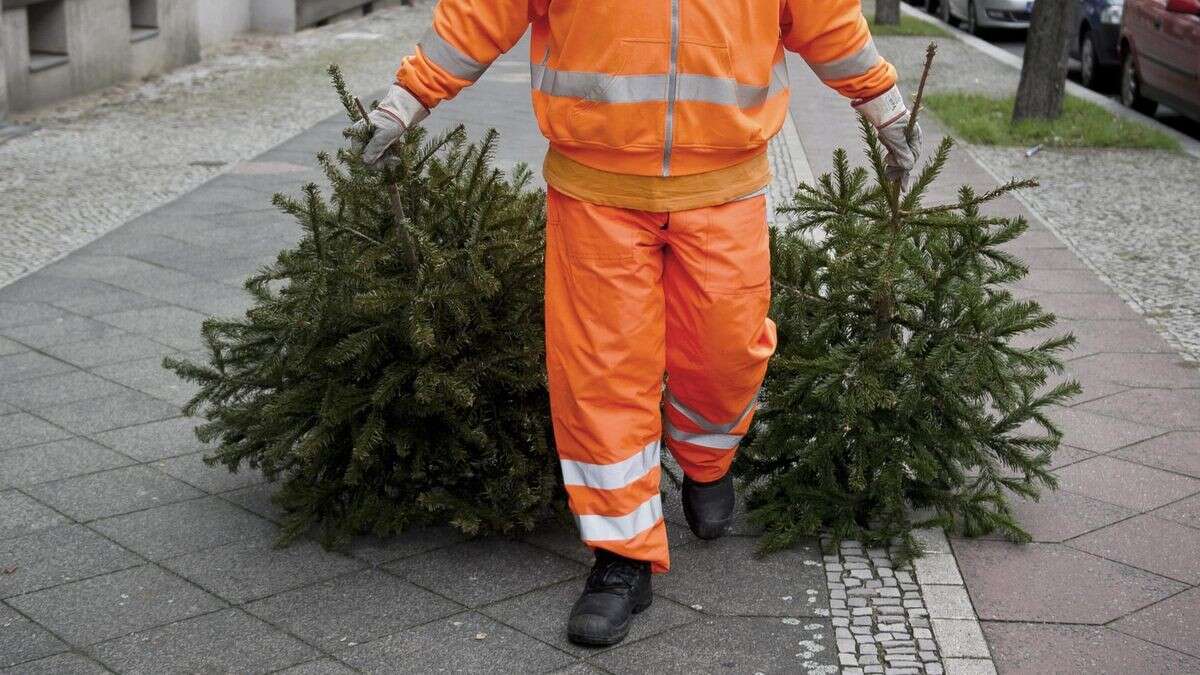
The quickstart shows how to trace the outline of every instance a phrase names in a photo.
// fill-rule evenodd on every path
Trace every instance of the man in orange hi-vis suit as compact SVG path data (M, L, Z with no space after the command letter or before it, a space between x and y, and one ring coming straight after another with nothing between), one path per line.
M548 192L545 317L549 381L554 427L564 482L583 539L597 559L568 623L568 636L578 643L608 645L626 637L632 615L651 605L650 573L668 571L669 557L660 493L660 449L662 437L685 474L682 496L686 519L697 537L720 537L733 517L734 493L729 468L740 440L752 422L757 395L776 341L775 326L767 317L770 293L765 190L771 180L765 146L785 121L790 93L784 50L797 51L824 82L842 94L880 130L890 176L905 185L916 159L920 134L905 138L908 113L892 67L878 53L856 0L440 0L431 28L399 70L394 84L369 119L376 132L363 149L366 162L377 163L405 130L472 83L531 27L532 98L540 128L550 142L544 166Z

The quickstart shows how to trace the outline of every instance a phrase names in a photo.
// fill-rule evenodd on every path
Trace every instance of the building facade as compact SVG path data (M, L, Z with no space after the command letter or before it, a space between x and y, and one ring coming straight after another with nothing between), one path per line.
M364 14L380 3L365 0L0 0L0 120L9 112L22 111L127 80L141 78L197 61L203 45L219 43L245 31L285 33L344 17Z

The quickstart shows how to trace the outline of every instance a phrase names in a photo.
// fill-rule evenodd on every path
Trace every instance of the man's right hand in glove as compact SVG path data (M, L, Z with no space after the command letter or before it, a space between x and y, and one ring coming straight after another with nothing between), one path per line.
M381 160L391 146L400 140L408 128L428 117L429 112L421 102L400 85L392 85L375 110L370 112L366 120L361 120L351 127L351 131L364 136L370 127L374 127L374 133L370 136L370 140L361 146L364 162L370 166L378 168Z

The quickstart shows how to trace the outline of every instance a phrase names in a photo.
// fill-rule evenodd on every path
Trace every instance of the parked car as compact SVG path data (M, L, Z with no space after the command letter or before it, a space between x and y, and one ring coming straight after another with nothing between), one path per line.
M1119 42L1124 0L1079 0L1079 12L1076 33L1070 44L1070 55L1081 62L1081 83L1090 88L1100 90L1106 89L1114 79L1120 65Z
M1121 76L1121 99L1124 104L1145 114L1153 114L1160 102L1200 121L1200 0L1126 0L1119 47L1122 59Z
M1034 0L926 0L926 10L935 14L949 25L957 26L962 22L966 22L966 29L974 35L989 29L1005 29L1024 30L1028 29L1034 3Z

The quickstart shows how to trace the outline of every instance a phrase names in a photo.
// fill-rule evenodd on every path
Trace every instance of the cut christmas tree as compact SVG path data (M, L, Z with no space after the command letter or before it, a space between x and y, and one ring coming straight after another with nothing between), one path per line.
M1048 467L1061 435L1046 413L1079 391L1077 383L1050 381L1062 367L1057 356L1075 342L1071 336L1052 337L1029 349L1016 345L1013 338L1052 327L1056 320L1035 302L1014 297L1007 288L1027 274L1026 266L1003 248L1028 228L1022 218L986 215L980 209L1001 196L1034 184L1016 180L981 195L966 185L952 204L924 205L925 194L947 164L953 142L946 138L905 195L886 179L882 150L872 126L863 120L862 127L870 169L852 169L845 150L834 153L834 171L811 185L800 185L787 212L790 222L772 233L774 317L779 329L779 347L768 372L756 423L734 468L749 488L750 517L765 528L764 548L781 548L820 532L881 546L898 540L904 557L919 552L910 532L913 527L942 525L973 536L997 530L1018 541L1028 537L1011 515L1010 497L1036 498L1041 488L1056 486Z
M468 534L527 530L561 495L552 445L543 360L542 307L544 220L543 193L529 188L530 174L523 168L508 176L490 167L494 131L478 145L468 144L461 129L435 139L415 128L394 149L382 172L364 166L360 152L348 149L318 157L333 191L327 199L314 183L305 187L302 200L277 195L274 202L303 226L303 239L245 283L256 302L241 320L207 320L202 329L209 351L209 363L199 364L168 358L165 365L201 387L185 410L209 420L196 430L199 437L218 446L207 462L259 469L270 479L283 481L275 501L287 511L282 543L317 525L323 542L336 546L355 533L393 534L417 525L447 521ZM363 115L334 68L333 81L352 122Z

